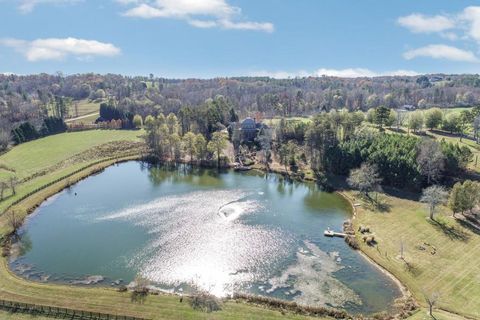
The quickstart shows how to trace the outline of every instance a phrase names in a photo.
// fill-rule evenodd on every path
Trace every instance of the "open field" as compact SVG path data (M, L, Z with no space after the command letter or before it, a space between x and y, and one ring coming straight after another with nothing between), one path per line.
M69 119L65 121L66 123L71 124L90 124L94 123L97 118L99 117L99 113L98 112L94 112L94 113L81 116L74 118Z
M386 208L383 212L370 209L365 205L357 209L356 226L363 225L369 226L375 235L378 244L373 247L364 244L358 235L362 250L375 261L395 275L410 290L421 305L426 308L425 296L437 293L441 296L437 306L447 311L460 314L474 318L480 318L480 305L478 301L480 293L480 236L468 228L463 226L453 218L446 208L442 208L436 219L437 223L427 219L428 214L424 205L418 202L392 196L382 195L381 200ZM404 256L408 266L400 257L402 242L404 249Z
M100 107L101 101L93 101L89 99L83 99L85 100L74 101L72 106L69 111L69 116L73 118L74 117L78 117L97 112L98 114Z
M19 145L15 147L10 151L0 156L0 164L6 166L9 170L0 169L0 178L10 175L15 173L20 179L46 168L90 148L112 141L138 141L142 131L131 131L91 130L93 131L74 132L50 136Z
M464 317L450 313L440 310L435 310L433 314L436 320L458 320L465 319ZM428 309L419 309L415 314L408 318L410 320L432 320L432 318L428 313Z
M461 113L463 111L470 111L474 108L470 107L457 107L455 108L442 108L442 110L446 116L447 115L453 113Z
M16 176L20 182L16 189L17 193L13 195L10 190L5 193L6 200L0 202L0 214L10 205L24 195L54 180L65 176L88 165L98 162L99 160L131 154L142 145L141 140L142 131L123 131L95 130L55 135L36 140L17 146L0 156L0 180L7 181L10 176ZM21 209L19 214L25 214L25 210ZM0 223L0 234L3 229Z
M4 311L0 311L0 319L5 320L49 320L52 318L49 318L37 316L22 314L11 313L9 312Z
M262 121L269 126L277 126L279 123L281 119L282 118L267 118ZM308 122L312 121L310 117L286 117L285 120L288 121L294 122L295 121Z

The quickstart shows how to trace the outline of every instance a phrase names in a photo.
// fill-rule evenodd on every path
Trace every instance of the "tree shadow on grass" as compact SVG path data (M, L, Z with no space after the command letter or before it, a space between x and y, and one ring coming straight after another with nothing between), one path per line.
M403 260L404 262L404 266L405 270L413 276L416 277L420 276L422 272L420 268L415 264L414 263Z
M363 203L364 208L374 212L386 213L391 211L392 205L385 199L373 197L368 197L364 195L358 193L357 197L362 200L364 204Z
M466 242L470 239L470 235L464 231L460 229L450 225L444 221L439 219L434 220L428 219L428 222L435 228L442 232L446 235L452 240L457 240Z
M457 222L463 227L469 230L477 235L480 235L480 230L479 230L473 226L468 222L461 219L456 219Z
M376 202L375 205L376 210L382 213L389 212L391 211L391 207L393 206L385 201L379 200L381 201Z

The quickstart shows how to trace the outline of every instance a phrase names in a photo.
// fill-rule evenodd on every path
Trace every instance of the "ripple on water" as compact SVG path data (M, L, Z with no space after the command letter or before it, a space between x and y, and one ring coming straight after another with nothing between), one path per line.
M130 265L139 266L144 276L155 282L173 286L189 283L219 296L223 296L232 292L247 282L258 281L269 277L269 266L285 256L293 241L293 237L280 229L247 225L237 221L241 216L261 210L262 206L257 200L247 199L249 194L240 190L230 190L226 191L212 191L194 192L178 196L167 196L143 205L135 206L103 216L100 220L127 220L143 227L152 235L152 240L130 261Z

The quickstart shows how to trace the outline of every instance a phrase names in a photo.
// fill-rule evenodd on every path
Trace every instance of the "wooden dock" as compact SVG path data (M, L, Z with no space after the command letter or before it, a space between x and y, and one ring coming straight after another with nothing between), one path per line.
M347 235L345 233L335 232L331 230L330 231L329 229L324 231L324 236L329 237L338 237L345 238Z

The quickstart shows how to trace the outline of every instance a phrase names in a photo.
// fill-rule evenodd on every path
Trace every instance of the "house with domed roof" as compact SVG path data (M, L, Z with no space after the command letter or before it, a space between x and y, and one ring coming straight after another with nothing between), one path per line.
M264 128L267 128L267 126L261 122L257 122L255 118L247 117L241 122L239 130L240 130L241 137L242 141L248 141L253 142L257 136L259 131Z

